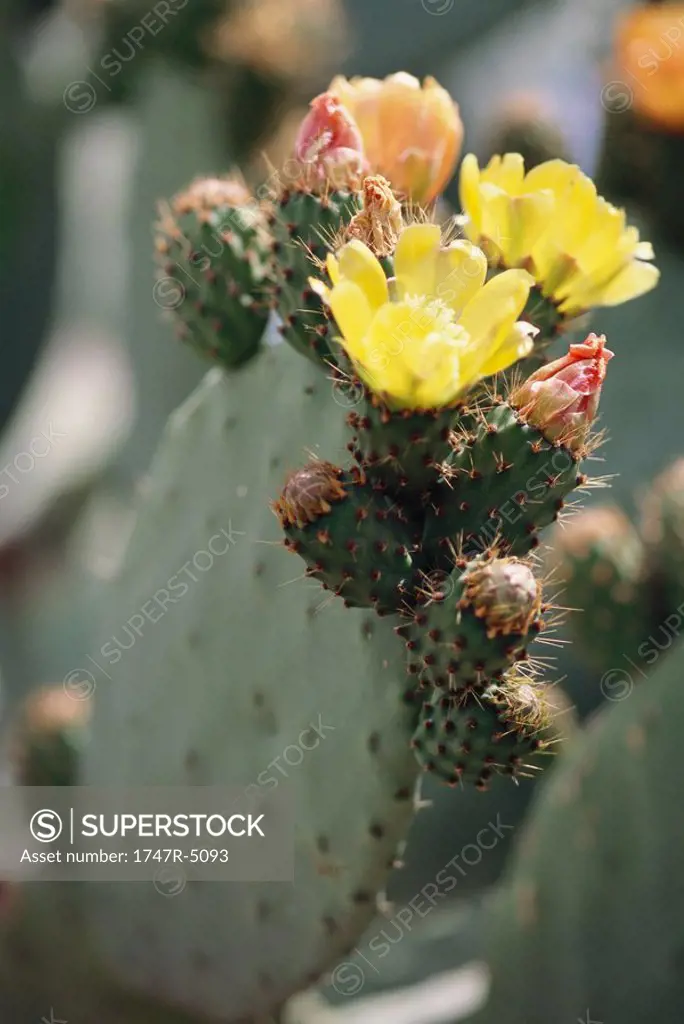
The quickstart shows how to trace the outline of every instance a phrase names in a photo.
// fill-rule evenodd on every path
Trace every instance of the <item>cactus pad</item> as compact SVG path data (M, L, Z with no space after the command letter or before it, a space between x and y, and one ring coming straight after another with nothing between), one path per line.
M402 648L389 622L325 599L316 580L297 579L278 524L269 507L289 469L316 438L316 456L334 460L345 447L344 420L319 369L281 343L235 374L214 370L170 422L157 457L103 632L109 637L107 651L121 654L98 691L84 784L288 786L297 811L294 883L191 884L175 899L164 899L150 886L88 885L84 892L94 944L118 986L142 992L203 1018L240 1021L271 1013L291 994L309 985L357 942L376 914L376 894L382 890L413 816L417 768L410 746L416 711L402 700L406 682ZM148 602L166 601L165 613L125 651L122 624Z
M473 428L455 436L453 450L444 467L444 477L450 486L440 488L427 515L423 545L428 554L447 553L453 544L458 544L466 556L473 556L496 542L508 555L524 555L538 545L538 532L556 519L568 494L583 482L579 469L579 457L561 444L548 442L540 431L524 422L509 405L499 400L490 410L481 414Z
M681 646L656 665L649 679L624 700L606 705L572 743L541 790L521 833L503 885L490 904L485 957L491 969L492 985L487 1006L477 1017L478 1024L541 1024L578 1020L641 1024L645 1021L678 1022L684 1002L684 976L680 968L684 936L684 888L680 882L684 848L679 762L684 724L682 681L684 650Z
M526 657L525 647L539 632L542 626L541 609L541 586L528 565L518 559L501 559L488 556L468 564L461 560L450 576L431 584L429 575L424 599L412 612L409 622L398 627L409 653L408 672L417 676L421 685L447 688L450 692L462 695L468 691L484 689L492 679L499 678L510 665Z
M334 364L334 346L331 342L328 318L320 297L310 288L309 279L325 259L332 240L360 208L360 196L353 190L332 190L321 196L301 185L283 190L274 201L270 224L273 237L271 271L274 298L273 303L282 321L281 332L286 341L302 354L322 366Z
M458 415L457 409L427 410L423 412L408 410L393 411L387 408L378 397L364 389L365 397L359 411L353 411L348 414L348 422L355 435L350 447L356 460L373 479L382 483L395 494L410 488L414 493L427 492L438 482L441 463L450 453L449 439L451 427Z
M264 215L244 185L237 178L199 178L161 208L161 218L157 226L156 248L159 268L155 294L160 305L172 310L179 336L203 356L219 362L229 369L237 368L258 353L268 314L268 308L264 293L269 241Z
M285 545L304 559L308 567L307 575L320 579L325 588L342 597L347 607L374 608L380 614L394 614L402 603L404 591L410 584L415 535L406 516L395 502L390 504L369 485L356 468L348 472L320 459L291 474L273 508L286 535Z
M419 723L414 734L413 745L417 759L425 771L433 772L452 785L470 782L482 790L487 789L491 778L498 773L515 777L524 772L529 759L548 750L551 713L544 689L523 678L489 686L482 694L470 694L456 700L439 690L435 691L431 700L424 704Z

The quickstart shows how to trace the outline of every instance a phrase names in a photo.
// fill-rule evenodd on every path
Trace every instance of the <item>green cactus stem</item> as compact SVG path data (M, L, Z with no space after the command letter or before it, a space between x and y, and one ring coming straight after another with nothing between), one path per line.
M283 338L299 352L325 368L335 364L336 345L332 342L330 325L320 297L310 288L309 277L320 273L332 240L360 207L359 193L352 189L328 189L320 195L303 179L282 190L274 201L269 221L273 237L270 270L273 287L273 305L282 320L280 328Z
M412 742L414 752L423 770L434 773L452 786L471 783L481 790L487 790L494 775L518 776L539 765L540 755L550 753L553 736L551 707L544 688L523 676L490 686L480 694L468 694L456 700L437 689L424 705Z
M526 658L526 646L543 629L541 587L528 564L517 559L497 558L491 552L469 563L461 559L451 574L432 581L428 574L423 599L412 611L409 622L396 628L406 642L409 674L417 675L420 687L436 687L448 690L450 694L460 697L470 691L481 692L515 662Z
M435 495L428 510L423 541L426 557L439 559L440 549L445 557L455 548L467 558L495 543L504 554L524 555L539 544L538 532L557 518L570 492L588 482L578 466L597 443L591 436L607 364L613 353L605 348L605 338L590 334L583 343L571 345L566 355L539 369L511 391L506 402L499 393L492 393L486 406L483 401L452 439L453 449L443 468L444 485Z
M414 556L418 553L410 521L398 505L384 500L356 468L347 472L326 461L315 461L289 475L281 494L272 507L286 535L285 543L288 549L300 555L308 566L307 575L320 579L325 588L342 597L346 606L373 608L381 615L395 613L410 590Z
M160 208L161 219L157 225L156 249L158 266L155 298L159 305L170 310L180 338L206 358L219 362L228 369L237 369L258 354L268 315L265 288L269 241L264 215L242 182L236 177L200 178Z
M409 410L390 410L377 395L358 384L359 393L364 395L360 411L352 410L346 419L354 435L349 447L356 461L371 478L381 483L392 493L405 496L414 503L429 495L438 482L443 461L449 456L452 428L459 414L457 407L422 411Z
M435 494L427 513L423 543L426 554L441 564L448 562L454 545L467 557L472 557L495 543L507 554L521 556L538 546L538 532L557 518L569 493L587 481L579 469L579 456L564 446L548 442L539 430L522 421L518 412L503 400L494 399L492 408L480 414L474 430L454 436L452 452L443 469L445 485Z

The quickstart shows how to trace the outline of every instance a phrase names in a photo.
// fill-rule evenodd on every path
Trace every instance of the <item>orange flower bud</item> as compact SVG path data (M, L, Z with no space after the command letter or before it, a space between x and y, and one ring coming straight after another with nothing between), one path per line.
M418 79L401 71L382 80L367 78L355 78L348 80L340 75L333 79L328 91L336 95L351 114L359 127L372 173L384 175L397 193L417 203L427 204L440 194L453 173L462 146L463 130L458 107L446 91L432 77L427 77L422 86Z
M537 427L547 440L563 442L571 451L578 451L585 444L597 412L607 364L614 354L605 347L606 337L590 334L582 344L571 344L566 355L545 365L535 372L514 391L509 400L525 422Z
M310 109L300 125L294 148L295 159L322 179L330 180L348 173L359 175L367 169L367 163L363 150L363 140L354 120L336 96L328 91L314 98L310 104Z
M618 23L615 42L616 77L624 78L629 87L634 111L658 127L667 131L684 131L684 4L668 3L661 6L639 7L625 14Z

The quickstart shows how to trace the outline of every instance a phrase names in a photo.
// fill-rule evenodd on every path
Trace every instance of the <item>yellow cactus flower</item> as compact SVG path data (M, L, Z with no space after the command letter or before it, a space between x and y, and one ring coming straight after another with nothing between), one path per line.
M335 77L328 88L351 114L361 133L365 150L372 172L385 176L396 192L420 204L427 204L440 194L453 173L462 146L463 130L458 107L446 90L430 77L425 78L423 85L414 76L400 71L384 79Z
M613 306L639 296L654 288L659 278L659 270L647 261L654 257L651 243L640 241L638 229L627 225L624 210L616 208L599 195L592 180L575 165L556 159L540 164L525 174L523 158L517 152L493 157L482 171L474 154L468 154L463 160L460 176L460 199L467 221L464 231L473 242L484 247L492 262L508 268L523 267L531 272L544 295L557 303L561 315L569 317L597 306Z
M503 370L530 352L537 328L517 320L526 303L533 280L525 270L508 270L485 283L488 262L482 251L464 239L442 248L440 227L435 224L413 224L400 231L394 258L395 278L387 279L379 261L365 244L356 238L343 245L337 256L329 255L327 263L332 289L313 279L310 283L329 305L342 336L340 341L363 381L392 408L425 410L450 406L480 379Z

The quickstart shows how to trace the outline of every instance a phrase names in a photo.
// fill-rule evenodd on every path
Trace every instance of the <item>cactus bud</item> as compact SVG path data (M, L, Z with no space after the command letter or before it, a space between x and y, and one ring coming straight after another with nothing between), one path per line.
M517 559L505 558L494 560L477 567L468 573L464 594L464 603L473 607L476 616L482 619L487 629L487 637L504 636L514 633L526 634L535 622L539 624L541 607L541 585L527 564Z
M317 460L292 473L288 477L278 500L272 504L272 508L283 527L293 525L303 527L331 511L331 502L345 498L346 491L341 481L342 471L333 464L322 460Z
M590 334L583 343L571 345L569 351L565 356L542 367L514 390L509 399L511 406L518 411L522 421L538 428L548 440L563 442L572 452L578 452L585 444L598 407L607 362L614 354L605 347L605 336Z
M362 138L354 119L334 94L327 92L316 97L311 101L309 111L301 123L295 142L294 157L312 177L322 182L330 182L339 187L351 178L357 177L367 169Z

